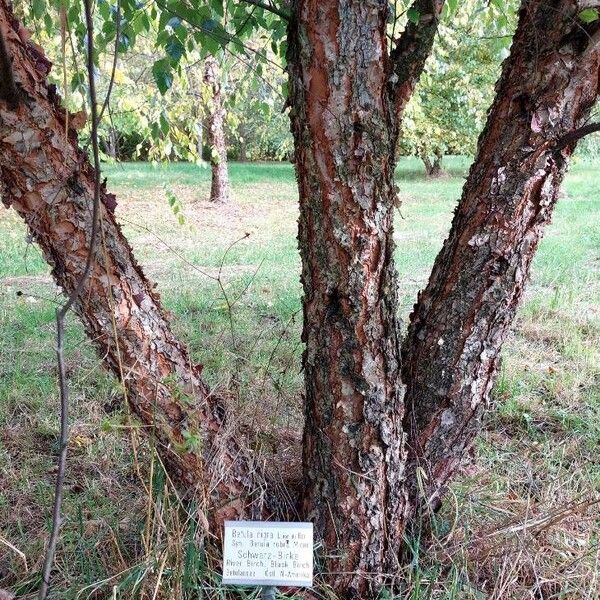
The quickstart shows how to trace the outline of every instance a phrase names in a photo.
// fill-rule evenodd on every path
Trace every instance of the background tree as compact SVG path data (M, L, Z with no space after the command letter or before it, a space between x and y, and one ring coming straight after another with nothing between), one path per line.
M477 0L467 0L453 5L445 14L440 25L440 35L415 92L408 106L403 123L400 148L403 153L414 155L422 160L428 176L436 177L444 174L443 157L447 154L473 155L478 135L484 125L487 111L493 99L494 85L499 75L501 62L507 56L514 26L514 3L493 2L486 8Z
M222 97L220 75L217 60L211 56L204 59L204 68L203 79L210 92L208 100L205 106L205 110L207 115L206 124L207 139L209 146L212 175L210 201L216 203L228 203L230 197L228 172L227 167L227 150L225 136L225 114Z

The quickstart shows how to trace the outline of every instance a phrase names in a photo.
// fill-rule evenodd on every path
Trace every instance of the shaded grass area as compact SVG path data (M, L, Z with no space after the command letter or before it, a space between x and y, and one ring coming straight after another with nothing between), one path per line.
M600 163L580 161L573 166L553 222L535 260L531 283L514 332L508 341L488 423L475 448L476 460L462 471L441 514L434 517L437 542L422 556L416 548L413 565L404 575L406 598L596 598L598 593L598 511L592 503L599 493L600 391ZM242 417L261 423L268 444L272 427L300 426L301 371L299 259L296 248L297 194L292 166L283 164L232 164L231 175L235 203L225 208L207 204L210 170L184 164L156 167L140 164L108 165L104 172L121 202L116 212L147 274L157 281L177 333L185 338L211 384L235 394ZM74 317L69 322L67 358L72 395L72 427L64 525L55 575L55 598L153 598L245 597L243 593L221 590L213 558L203 555L193 511L181 507L148 442L126 413L118 383L106 374ZM36 589L43 545L48 531L58 440L58 403L54 357L54 303L59 297L37 248L28 243L25 228L12 211L0 211L0 585L25 597ZM402 313L406 318L447 231L469 162L460 156L447 161L448 178L425 180L419 161L402 158L397 172L403 200L395 230ZM181 225L167 201L167 192L177 195L186 221Z

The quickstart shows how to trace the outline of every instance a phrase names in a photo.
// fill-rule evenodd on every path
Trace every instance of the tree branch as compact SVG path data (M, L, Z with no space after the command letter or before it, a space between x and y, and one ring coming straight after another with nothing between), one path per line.
M600 122L593 122L572 131L557 139L555 145L555 150L560 150L576 142L587 135L600 131Z
M395 114L397 123L399 123L403 112L411 97L417 82L424 68L425 63L431 52L435 36L437 32L441 13L444 5L444 0L415 0L410 10L418 13L419 17L417 24L410 19L390 55L391 63L390 67L391 71L388 91Z
M108 87L105 98L97 119L98 123L99 124L109 103L114 84L118 60L120 39L121 35L121 0L117 0L115 22L115 46L111 73Z
M95 258L99 224L100 202L100 167L98 137L98 117L93 58L94 40L91 0L84 0L84 6L87 35L87 65L91 119L91 135L94 164L94 189L89 251L84 269L75 288L68 297L64 305L56 310L57 338L57 356L61 412L60 417L60 448L53 509L52 529L43 567L42 580L38 596L39 600L45 600L50 587L50 577L62 522L61 509L64 490L69 430L68 425L69 391L66 374L64 354L64 332L66 316L81 293L90 275Z
M260 0L241 0L244 2L255 6L261 8L278 16L286 21L290 21L290 15L286 11L277 8Z

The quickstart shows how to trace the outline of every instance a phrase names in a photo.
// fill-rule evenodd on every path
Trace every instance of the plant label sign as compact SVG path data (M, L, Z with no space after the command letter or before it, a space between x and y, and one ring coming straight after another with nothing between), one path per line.
M311 587L313 578L313 523L253 521L225 521L225 529L223 559L223 583L241 585Z

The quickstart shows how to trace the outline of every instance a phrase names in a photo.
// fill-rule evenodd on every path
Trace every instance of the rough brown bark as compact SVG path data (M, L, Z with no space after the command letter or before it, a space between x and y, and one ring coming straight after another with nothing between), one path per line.
M123 378L130 406L156 439L158 450L172 477L190 495L194 495L211 514L215 534L219 535L219 523L225 518L238 518L262 509L251 505L252 492L262 483L261 476L234 437L224 401L210 393L200 376L200 368L193 365L186 348L173 334L153 285L144 275L114 217L116 199L103 188L101 196L102 237L91 273L74 306L85 327L87 335L96 344L106 366L119 378ZM0 101L0 180L2 201L21 215L52 268L53 277L67 295L72 292L85 266L89 246L94 174L86 156L78 147L76 132L72 130L65 137L65 114L54 88L45 81L51 66L41 49L28 40L30 36L15 19L6 1L0 0L0 21L21 101L14 109L8 102Z
M395 152L399 118L433 44L433 34L424 36L420 27L410 27L395 53L395 63L388 58L386 31L388 4L385 0L362 2L354 0L301 0L295 3L290 25L288 62L292 128L295 140L295 160L300 196L299 238L302 266L304 323L305 423L303 454L304 484L304 516L315 522L315 530L324 542L324 571L330 573L337 592L344 597L375 597L387 573L396 572L403 531L405 503L403 484L404 457L402 424L403 396L400 375L396 277L393 262L392 224L396 195L394 182ZM423 16L423 26L431 33L437 26L437 15Z
M405 429L408 433L409 459L407 470L411 504L437 504L443 488L474 440L497 373L500 351L519 304L537 245L551 216L575 141L566 147L560 140L584 123L599 94L600 20L587 25L577 18L583 4L574 0L524 0L510 56L505 62L496 97L447 240L437 258L428 285L418 298L403 347L403 379L407 384ZM417 475L422 479L426 498L419 498Z
M214 57L210 56L205 59L204 70L204 83L211 89L210 98L207 105L207 138L211 154L210 158L212 173L210 201L217 203L229 203L230 193L227 160L227 152L224 126L225 114L223 103L218 63Z
M306 382L304 452L304 511L323 539L327 553L326 570L339 575L335 586L363 594L369 575L380 577L384 563L396 553L394 529L401 522L403 509L402 389L396 385L399 375L396 283L392 260L393 246L391 236L395 192L389 158L392 149L386 96L382 94L387 78L385 23L387 10L384 3L301 1L296 14L298 27L293 32L290 77L300 201L299 239L302 258L302 281L304 289L304 341L307 347L303 361Z

